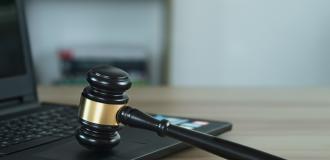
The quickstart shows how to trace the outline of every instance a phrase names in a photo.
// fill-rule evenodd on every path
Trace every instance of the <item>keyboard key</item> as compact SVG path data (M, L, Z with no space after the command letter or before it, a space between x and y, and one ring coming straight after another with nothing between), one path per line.
M54 109L39 112L21 116L13 119L5 120L0 121L0 154L7 154L30 148L36 145L47 143L51 141L59 139L73 135L75 131L78 126L78 119L76 118L77 114L77 109L73 108L63 107L54 107Z

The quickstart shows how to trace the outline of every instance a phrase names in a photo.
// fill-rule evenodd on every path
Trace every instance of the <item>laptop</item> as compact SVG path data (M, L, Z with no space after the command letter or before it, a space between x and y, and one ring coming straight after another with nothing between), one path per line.
M163 138L152 132L143 130L126 127L122 127L119 132L121 136L121 143L110 151L100 153L87 150L78 144L74 136L74 134L79 125L77 118L77 107L72 105L67 105L47 103L40 103L37 98L36 86L33 69L24 12L24 0L1 0L0 3L0 159L9 160L15 159L36 160L80 160L91 159L95 160L152 159L156 159L179 151L189 147L188 145L170 138ZM162 115L155 114L154 117L158 119L167 119L174 124L187 128L215 135L221 134L231 129L231 124L226 122L220 122Z

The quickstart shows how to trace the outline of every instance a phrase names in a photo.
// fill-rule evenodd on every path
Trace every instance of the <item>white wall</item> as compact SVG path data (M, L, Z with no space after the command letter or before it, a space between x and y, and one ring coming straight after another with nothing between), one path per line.
M173 14L171 47L170 84L177 86L280 86L303 86L330 85L330 0L324 0L203 0L173 0L172 7Z
M65 47L88 45L124 45L143 46L151 55L152 77L153 83L159 82L160 66L160 58L163 51L164 21L164 6L162 0L28 0L27 5L27 13L30 36L34 61L37 66L38 72L41 77L41 82L48 83L53 79L59 77L59 66L55 61L56 57L55 54L58 49Z

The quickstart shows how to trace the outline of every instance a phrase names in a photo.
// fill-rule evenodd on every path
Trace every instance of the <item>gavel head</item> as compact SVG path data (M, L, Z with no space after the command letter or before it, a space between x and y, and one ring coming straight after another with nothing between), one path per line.
M124 71L118 68L113 67L104 65L95 67L88 71L87 75L87 79L89 86L85 87L81 95L80 105L79 112L79 120L81 127L77 130L76 134L76 138L80 144L84 146L89 149L96 150L108 150L117 145L120 141L120 136L117 131L119 126L116 116L118 111L127 104L128 100L128 96L125 92L131 87L131 82L128 74Z

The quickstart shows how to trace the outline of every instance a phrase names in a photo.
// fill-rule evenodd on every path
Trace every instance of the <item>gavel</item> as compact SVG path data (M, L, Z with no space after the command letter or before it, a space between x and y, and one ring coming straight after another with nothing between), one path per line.
M76 133L76 138L81 145L91 150L98 151L105 151L110 150L120 143L120 136L118 132L119 126L121 124L132 127L149 130L155 132L162 137L167 136L194 146L227 159L236 160L283 160L283 158L258 150L233 142L200 132L180 127L172 124L167 120L158 120L147 114L137 109L127 105L129 99L126 92L131 86L132 84L128 73L116 67L105 65L97 66L89 70L87 74L87 79L89 86L85 87L81 95L79 110L79 117L80 127Z

